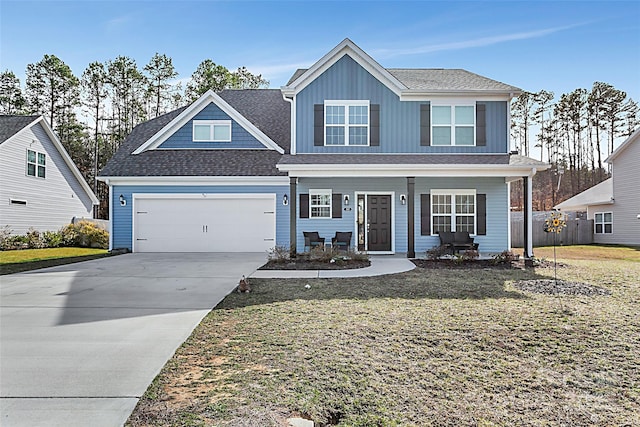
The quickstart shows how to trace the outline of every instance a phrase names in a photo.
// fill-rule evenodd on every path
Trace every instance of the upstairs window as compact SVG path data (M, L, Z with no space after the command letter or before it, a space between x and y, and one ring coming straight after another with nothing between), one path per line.
M369 105L368 101L326 101L324 106L325 110L325 146L369 146Z
M231 120L193 120L193 142L231 142Z
M475 146L475 120L476 114L474 105L432 105L431 110L432 136L431 141L433 146Z
M601 212L595 213L594 220L594 224L595 230L593 231L597 234L612 234L612 212Z
M27 149L27 175L30 176L42 178L45 178L46 170L46 154L38 152L33 150Z
M309 217L312 218L332 218L332 194L331 190L309 190L309 210L310 208Z
M465 231L472 235L476 234L476 193L472 190L433 190L431 194L431 214L432 234L435 235L439 232L460 231Z

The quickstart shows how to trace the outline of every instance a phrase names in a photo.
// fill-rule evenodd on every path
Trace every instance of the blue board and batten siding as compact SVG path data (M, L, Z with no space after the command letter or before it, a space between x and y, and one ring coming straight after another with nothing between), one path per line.
M407 101L400 101L396 95L350 57L345 55L296 96L296 153L508 153L507 101L482 101L486 106L486 129L487 145L475 147L447 146L420 146L420 105L427 102ZM325 100L369 100L371 104L380 104L380 146L369 147L345 146L314 146L314 104L323 104Z
M308 193L310 189L331 189L333 193L339 193L343 196L349 194L350 201L348 206L343 205L342 218L330 219L301 219L299 213L299 202L297 206L297 247L300 252L304 247L303 231L318 231L320 235L330 242L336 231L353 231L352 245L355 244L356 193L384 194L393 193L393 212L395 223L393 239L395 243L395 252L402 253L407 252L408 205L401 205L400 198L401 194L407 194L407 178L299 178L298 193ZM476 194L486 194L487 216L487 235L474 237L481 252L490 253L501 252L509 248L508 229L509 218L508 211L509 202L508 188L503 178L415 178L415 252L419 254L439 244L439 238L435 236L422 236L420 220L421 215L420 194L429 194L432 189L444 190L465 189L476 190Z
M260 149L267 148L252 135L217 106L211 102L191 120L180 128L157 148L163 149ZM232 125L231 136L231 142L193 142L193 120L231 120Z
M132 249L132 232L133 228L132 205L132 194L252 194L275 194L276 214L276 244L280 246L289 246L289 207L282 204L283 196L289 192L289 186L113 186L110 202L112 206L112 229L113 237L112 248L125 248ZM128 202L126 206L120 206L119 195L123 195Z

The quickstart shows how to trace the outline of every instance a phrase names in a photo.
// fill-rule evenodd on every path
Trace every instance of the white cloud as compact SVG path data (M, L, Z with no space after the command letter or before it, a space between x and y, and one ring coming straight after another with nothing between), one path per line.
M379 49L373 51L373 56L384 57L390 57L431 53L435 52L457 50L488 46L511 41L523 40L542 37L578 26L578 25L556 27L532 31L498 35L489 37L484 37L454 42L434 44L428 44L412 48L402 49Z

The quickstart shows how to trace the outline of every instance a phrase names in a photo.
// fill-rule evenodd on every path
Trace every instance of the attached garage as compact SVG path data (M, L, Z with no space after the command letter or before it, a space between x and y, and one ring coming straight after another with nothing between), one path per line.
M133 252L263 252L275 247L275 194L133 194Z

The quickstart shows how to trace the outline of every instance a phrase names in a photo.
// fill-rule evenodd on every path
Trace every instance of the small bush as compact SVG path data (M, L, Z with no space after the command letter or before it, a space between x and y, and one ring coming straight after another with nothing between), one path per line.
M449 253L449 249L447 246L443 245L438 245L440 246L435 246L430 249L426 250L426 255L427 259L433 260L437 260L439 259L443 256Z
M492 264L496 265L503 264L510 264L513 262L518 260L519 256L510 251L506 250L494 256L493 255L492 261L491 259Z
M45 244L45 247L52 248L56 248L62 246L63 242L63 237L61 231L46 231L42 233L42 238Z
M288 262L291 258L291 252L289 246L276 246L270 250L268 254L268 260L277 263L284 263Z
M473 249L469 249L469 250L464 251L461 257L463 261L471 261L475 260L479 257L479 253L478 251Z
M64 246L88 247L93 248L108 248L108 232L100 228L90 221L79 221L78 223L69 225L63 228L60 232L61 233Z
M32 228L26 233L25 238L25 242L29 249L39 249L47 247L45 242L40 232Z
M13 245L13 241L12 230L9 225L4 225L0 230L0 250L10 250Z
M339 256L339 254L331 248L324 248L320 246L313 247L308 253L309 261L322 262L329 263L335 257Z

